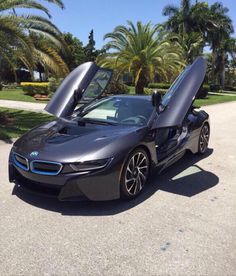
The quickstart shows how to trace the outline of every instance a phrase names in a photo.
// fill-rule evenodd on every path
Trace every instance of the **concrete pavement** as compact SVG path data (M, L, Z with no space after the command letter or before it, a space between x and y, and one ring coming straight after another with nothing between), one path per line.
M236 199L236 149L235 145L236 129L236 102L232 102L203 108L211 114L211 133L210 148L207 155L201 159L190 154L160 175L154 174L144 194L133 201L93 202L62 202L28 194L18 189L13 189L13 185L8 183L7 174L7 161L10 145L0 145L0 270L0 275L182 275L235 275L236 271Z
M44 107L47 105L43 103L25 102L21 101L3 100L0 100L0 107L10 108L19 109L30 111L39 112L43 112L47 113L44 111Z

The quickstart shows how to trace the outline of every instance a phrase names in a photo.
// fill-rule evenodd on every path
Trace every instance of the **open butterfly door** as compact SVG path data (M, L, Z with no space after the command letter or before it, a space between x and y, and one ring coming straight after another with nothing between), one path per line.
M160 112L157 119L155 123L155 127L160 128L170 127L181 126L187 113L193 102L204 80L207 66L206 61L203 57L198 57L190 66L186 67L184 71L180 74L168 91L163 97L161 101L162 112Z
M45 108L46 111L58 117L66 117L71 115L79 102L88 103L100 97L106 88L110 81L112 76L112 70L102 68L98 66L92 62L88 62L79 66L75 69L67 76L59 87L50 101Z

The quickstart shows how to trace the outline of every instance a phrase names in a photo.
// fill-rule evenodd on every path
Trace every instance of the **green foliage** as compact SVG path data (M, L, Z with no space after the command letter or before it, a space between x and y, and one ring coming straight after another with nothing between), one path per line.
M204 84L200 89L197 94L196 97L196 99L203 99L207 97L208 93L210 90L210 86L206 84Z
M117 73L115 72L114 72L111 80L105 92L107 94L125 94L129 93L129 87L122 82L119 77Z
M159 94L160 93L162 95L164 95L167 91L167 89L158 89L148 88L144 88L144 94L147 95L153 95L151 94L155 91L153 90L157 90Z
M86 45L84 49L86 56L89 62L90 61L95 61L96 57L95 50L95 46L94 33L92 29L89 34L89 38L88 36L89 41L87 45Z
M170 83L149 83L148 86L148 88L159 89L169 89L171 85Z
M22 88L26 95L31 96L35 96L36 94L43 95L48 95L49 93L48 87L48 83L38 83L34 82L36 83L24 83L22 84Z
M151 23L145 24L138 22L136 26L132 22L128 21L128 26L117 26L112 33L105 34L105 39L111 39L105 46L107 50L112 50L112 52L105 54L98 59L99 63L103 66L112 68L117 70L118 74L131 73L133 77L135 85L136 93L140 94L144 94L144 87L147 86L148 82L154 79L155 75L158 75L165 79L178 75L179 72L184 64L181 59L181 52L177 45L176 48L169 39L163 39L163 36L158 25L153 26Z
M227 85L227 86L224 87L224 90L229 91L236 91L236 87Z
M95 40L94 39L94 32L92 29L89 34L88 41L89 39L88 43L84 48L85 57L86 61L95 61L96 59L99 55L104 53L104 50L96 50L95 46L96 44Z
M217 92L223 89L222 88L219 84L210 84L210 91L215 92Z
M166 29L177 34L180 38L179 42L184 50L184 56L186 61L189 62L203 51L203 46L209 46L212 50L212 56L211 71L209 76L211 80L210 81L214 83L219 84L224 88L225 82L225 69L226 65L229 60L229 54L235 60L236 40L230 36L234 33L232 19L228 16L229 9L219 2L216 2L210 6L207 2L196 2L195 4L191 4L191 0L182 0L180 6L176 7L171 5L166 6L163 10L163 15L168 16L168 20L163 24Z
M156 89L159 93L164 94L170 88L171 84L161 83L150 83L148 86L148 88L145 88L145 94L150 94ZM206 84L204 84L199 91L196 96L196 98L205 98L210 90L210 86Z
M187 64L189 64L193 62L196 57L202 55L203 50L205 42L204 44L203 34L195 32L189 32L191 33L175 34L177 35L171 34L173 42L174 41L182 49L183 53L183 57Z
M63 78L58 78L60 79L52 77L50 78L49 79L48 89L50 97L53 93L55 93L57 89L60 85L63 80Z
M50 14L47 8L41 4L37 0L33 1L17 0L18 1L7 0L3 1L0 1L0 55L1 59L8 63L14 73L18 66L27 68L32 75L39 62L43 65L45 70L59 75L65 73L66 70L65 65L58 55L57 47L63 47L63 43L61 40L61 34L57 27L50 22ZM24 15L26 14L16 12L18 8L29 9L33 9L45 13L47 17L32 14ZM62 8L64 7L61 0L48 0L48 2L52 2ZM42 48L42 36L44 40L44 45ZM15 74L15 80L17 80L16 72ZM60 66L57 64L59 60Z
M70 70L71 71L81 64L86 61L86 57L82 42L77 38L72 35L71 33L64 33L63 36L64 41L66 45L66 51L62 51L61 54L64 60L68 66Z

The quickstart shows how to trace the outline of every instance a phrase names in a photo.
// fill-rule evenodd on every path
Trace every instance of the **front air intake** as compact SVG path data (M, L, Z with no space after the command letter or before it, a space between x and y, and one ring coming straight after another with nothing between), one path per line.
M29 164L28 159L21 155L16 153L13 153L14 164L18 167L26 171L30 170L29 169Z
M39 160L35 160L30 163L30 168L33 173L44 175L58 175L61 171L63 166L62 164L57 162L43 161Z

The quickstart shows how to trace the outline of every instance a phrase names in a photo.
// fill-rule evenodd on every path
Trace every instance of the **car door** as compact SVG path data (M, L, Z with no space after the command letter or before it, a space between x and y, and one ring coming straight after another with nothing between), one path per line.
M206 72L206 60L202 57L198 57L191 65L185 68L185 69L179 76L167 92L163 97L161 101L161 108L154 126L157 128L176 127L180 127L182 124L192 103L204 80Z
M179 153L180 153L183 145L188 136L188 129L184 123L189 110L194 100L196 95L200 88L204 80L206 71L206 61L203 57L198 57L193 63L193 64L185 68L185 70L181 73L165 95L163 97L161 101L160 110L158 115L154 124L154 129L156 129L156 141L157 157L159 161L164 159L168 157L174 156Z
M106 88L110 81L112 76L112 70L101 68L91 61L86 63L82 64L75 69L67 76L59 87L50 101L44 109L55 116L64 118L71 115L76 107L78 103L88 103L100 97Z

